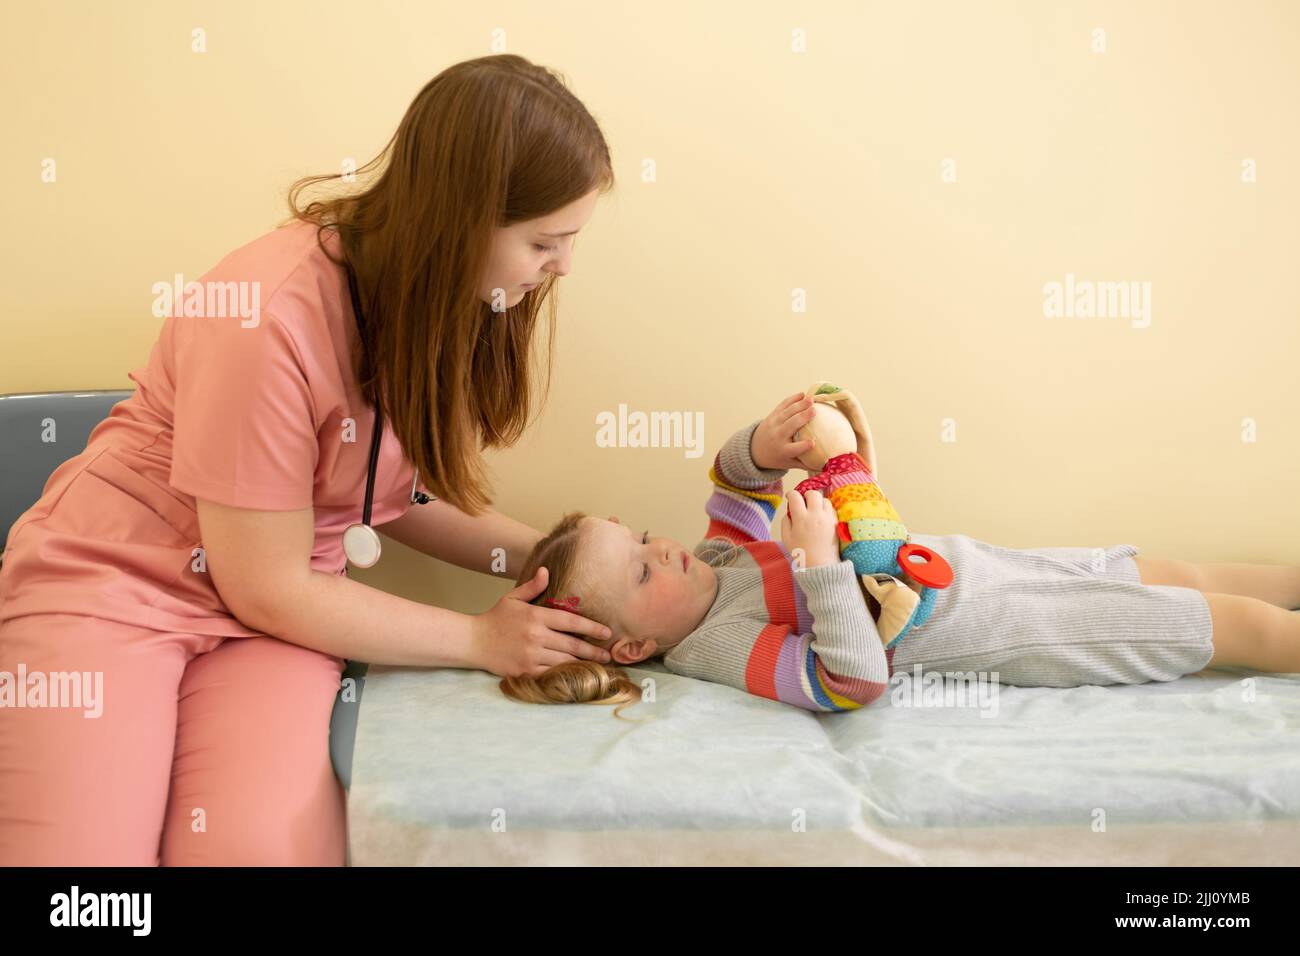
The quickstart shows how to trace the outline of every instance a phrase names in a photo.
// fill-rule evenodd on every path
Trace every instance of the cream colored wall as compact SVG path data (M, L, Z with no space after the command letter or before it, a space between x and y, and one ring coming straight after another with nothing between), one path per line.
M8 13L3 48L6 206L0 392L130 386L126 372L143 365L161 322L150 314L151 284L179 272L192 278L281 219L290 181L375 154L420 86L448 64L491 52L515 52L560 69L605 128L620 182L579 239L573 273L564 280L555 387L542 420L514 450L494 456L498 508L540 528L571 507L607 514L693 543L703 529L708 465L719 441L807 383L828 378L860 394L878 442L882 484L910 528L927 533L963 532L1009 547L1137 543L1143 554L1201 560L1300 561L1300 402L1296 275L1299 143L1293 98L1300 85L1300 7L1284 1L1235 3L728 3L425 3L21 4ZM380 566L356 576L420 599L478 611L506 589L501 582L442 566L392 542ZM692 460L683 449L597 448L595 416L623 404L631 410L703 412L705 455ZM1043 286L1071 273L1079 280L1151 282L1151 320L1045 318ZM40 181L43 159L57 160L57 183ZM207 53L190 52L193 28L205 30ZM807 312L791 311L795 288L806 290ZM1258 182L1241 181L1245 159L1256 161ZM645 159L654 160L656 182L641 181ZM806 52L792 51L795 29L805 31Z

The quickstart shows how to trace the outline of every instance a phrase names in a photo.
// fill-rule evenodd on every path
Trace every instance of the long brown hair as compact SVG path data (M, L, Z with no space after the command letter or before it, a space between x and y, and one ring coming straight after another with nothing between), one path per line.
M298 205L298 194L311 185L343 178L343 173L299 178L289 190L289 219L316 223L318 243L323 229L337 227L345 258L355 272L366 322L365 347L353 356L358 386L369 402L379 402L405 453L430 491L468 514L478 514L492 503L482 449L514 445L530 422L537 376L530 367L533 339L544 301L548 303L545 377L538 409L545 402L551 382L556 307L553 275L501 313L478 297L478 286L489 260L494 229L547 215L598 189L602 195L615 186L608 147L595 119L566 86L562 74L507 53L460 62L439 73L415 97L386 147L357 173L384 168L364 191Z
M557 704L565 703L618 704L613 715L621 718L620 712L626 706L641 699L641 687L619 666L589 660L578 660L555 665L537 677L525 676L505 677L498 685L506 696L522 702ZM566 514L530 551L517 578L517 585L530 580L541 566L547 567L548 579L546 589L531 602L539 605L549 599L571 596L582 576L579 553L582 539L581 521L587 517L583 512L575 511ZM598 602L599 596L588 592L577 606L577 613L606 625L611 624L609 611Z

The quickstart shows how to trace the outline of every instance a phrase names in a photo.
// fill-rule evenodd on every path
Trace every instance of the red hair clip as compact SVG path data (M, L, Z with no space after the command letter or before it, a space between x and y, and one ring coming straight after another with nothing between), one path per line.
M580 598L576 595L572 595L561 599L553 598L547 598L542 601L542 604L549 607L573 612L577 614L577 608L580 602Z

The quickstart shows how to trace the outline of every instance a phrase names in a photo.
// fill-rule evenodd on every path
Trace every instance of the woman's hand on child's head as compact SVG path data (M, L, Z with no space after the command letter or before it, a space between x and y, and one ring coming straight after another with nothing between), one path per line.
M536 605L529 603L546 590L549 572L542 566L530 581L525 582L509 592L489 610L471 618L471 642L469 664L502 677L539 676L552 666L582 658L608 663L611 659L609 652L574 634L583 635L593 640L606 641L612 636L610 628L570 611Z
M750 452L752 460L758 468L788 470L801 467L799 457L812 450L814 443L811 439L793 441L793 435L812 420L816 413L812 399L804 397L803 393L797 393L782 400L772 412L759 423L752 436Z
M787 507L782 523L782 542L791 553L802 552L802 565L808 568L837 563L841 560L836 531L838 517L833 504L818 491L814 489L802 494L796 490L787 491Z

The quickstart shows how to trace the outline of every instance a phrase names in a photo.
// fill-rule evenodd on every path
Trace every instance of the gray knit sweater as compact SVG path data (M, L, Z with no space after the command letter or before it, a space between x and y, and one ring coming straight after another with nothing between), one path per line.
M814 711L838 711L858 708L882 696L892 672L893 649L885 649L865 601L852 562L846 559L833 564L796 570L788 549L770 537L771 522L782 499L784 470L758 469L749 448L758 420L734 433L718 452L709 474L714 488L705 508L709 521L704 539L694 549L694 555L716 569L718 596L698 628L663 657L664 666L673 673L726 684L759 695Z

